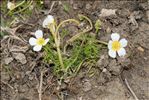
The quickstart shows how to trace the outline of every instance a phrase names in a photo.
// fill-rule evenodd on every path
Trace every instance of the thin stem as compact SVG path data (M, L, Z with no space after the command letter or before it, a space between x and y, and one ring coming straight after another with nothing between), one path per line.
M88 32L92 30L93 26L92 21L87 17L81 14L78 15L80 19L82 18L86 19L89 23L90 24L90 28L82 31L83 32L78 33L69 39L67 42L64 46L64 51L63 49L65 55L66 53L66 49L69 44L70 43L71 43L81 36L83 34Z
M65 67L64 66L64 65L61 53L60 48L60 44L59 37L58 33L54 32L53 28L51 27L49 27L50 30L54 39L57 51L59 60L60 62L60 64L62 68L63 71ZM55 26L54 25L54 27L55 27Z
M34 2L32 1L30 1L28 5L29 6L27 6L24 8L16 12L13 13L16 14L17 14L25 10L30 6L32 6L30 5Z
M131 88L126 78L125 81L126 85L132 94L134 96L135 100L139 100L134 92Z
M57 27L55 32L52 31L53 36L56 44L57 51L60 63L63 70L65 69L62 57L60 49L60 42L59 41L60 37L58 33L59 28L65 23L68 22L74 22L78 24L79 24L79 21L78 21L74 19L67 19L69 20L62 21ZM52 29L51 28L51 30L52 30Z
M42 89L43 77L43 72L41 71L40 79L39 92L39 100L42 100Z
M65 23L70 22L74 22L78 24L79 25L80 24L79 21L78 21L74 19L68 19L63 21L57 26L56 33L58 33L59 28Z
M25 0L23 0L23 1L14 7L13 9L9 10L9 12L5 15L8 15L11 11L24 4L25 2Z
M17 5L16 5L14 9L24 4L22 3L25 3L25 0L22 1L22 2Z
M56 34L52 33L53 35L56 46L57 51L59 60L60 62L60 64L63 70L65 67L64 66L62 57L60 49L60 43L59 42Z
M82 31L83 32L78 33L72 37L68 40L66 45L68 45L68 43L71 43L78 38L83 34L88 32L92 30L93 26L93 25L90 19L87 17L83 15L79 14L79 18L83 18L87 20L89 22L90 26L90 28Z
M93 27L92 21L87 17L81 14L77 15L81 18L79 19L84 18L88 21L90 25L90 29L89 29L90 31Z
M62 67L63 70L65 68L63 62L61 52L59 47L57 45L57 51L60 63Z

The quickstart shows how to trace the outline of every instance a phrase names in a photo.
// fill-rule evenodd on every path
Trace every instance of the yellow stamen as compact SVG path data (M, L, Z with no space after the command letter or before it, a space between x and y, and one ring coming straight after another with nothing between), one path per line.
M121 45L119 41L113 41L112 44L112 50L117 51L120 49Z
M36 45L43 45L45 42L46 41L42 38L38 38L36 43L38 44Z

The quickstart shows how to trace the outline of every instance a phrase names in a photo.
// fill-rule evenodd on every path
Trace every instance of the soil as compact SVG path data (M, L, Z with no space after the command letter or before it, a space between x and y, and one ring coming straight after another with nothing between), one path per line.
M43 78L42 100L59 100L62 95L64 100L135 100L134 93L139 100L149 100L149 8L147 0L137 0L130 1L124 0L120 1L116 0L106 1L99 1L95 0L91 1L76 1L72 0L68 1L52 1L44 0L44 10L38 11L35 10L31 17L25 20L24 23L20 23L12 30L15 34L17 36L23 39L23 41L12 38L2 38L1 43L1 85L1 100L38 100L38 94L40 79L40 74L41 70L45 70ZM28 41L31 33L38 29L42 29L42 25L41 24L47 13L51 9L50 14L54 16L58 22L65 19L72 18L77 18L77 14L83 14L89 17L95 24L96 19L101 19L102 25L98 39L107 42L109 41L111 32L115 32L120 33L120 35L128 40L128 45L126 48L128 54L124 57L118 57L115 59L110 58L108 55L108 50L104 47L100 53L99 52L100 57L95 66L90 70L95 73L93 75L89 74L86 65L82 66L81 70L75 78L66 80L67 82L60 85L57 84L57 80L52 74L51 70L51 66L43 62L42 53L40 52L33 52L32 49L26 41ZM113 10L112 14L101 16L102 9L109 9ZM63 7L64 3L65 4L69 5L69 12L65 11ZM75 31L75 27L70 30ZM54 2L53 8L50 7ZM46 32L48 31L43 29ZM19 27L17 26L22 25Z

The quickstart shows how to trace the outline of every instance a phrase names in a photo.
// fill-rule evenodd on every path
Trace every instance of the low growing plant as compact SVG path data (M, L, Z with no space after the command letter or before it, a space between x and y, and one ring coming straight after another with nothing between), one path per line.
M51 18L51 24L45 25L43 25L44 27L49 29L52 35L50 35L49 44L47 44L44 48L44 53L45 53L44 57L44 61L45 61L50 64L53 65L54 71L53 71L56 76L61 79L66 79L64 78L72 77L76 75L80 69L83 63L93 61L95 62L99 57L99 55L100 49L102 45L98 43L101 43L107 45L105 42L99 41L96 38L94 34L90 34L91 29L92 31L93 26L91 20L87 17L83 15L79 15L79 17L80 21L73 19L69 19L62 21L58 26L57 23L53 20ZM82 22L84 21L90 24L84 29L80 29L80 32L75 34L74 36L69 39L62 45L61 41L63 40L65 36L69 35L68 31L63 29L62 33L59 32L60 27L65 24L69 22L73 22L77 24L78 26L81 24L81 20ZM48 22L50 22L50 17L52 18L51 16L47 16L49 17L49 21ZM44 21L46 22L48 21Z
M85 63L89 64L90 68L94 65L98 59L100 55L100 50L103 45L108 45L109 52L108 52L110 57L115 58L116 58L116 54L117 52L119 56L124 56L126 53L125 49L123 48L127 46L127 40L122 38L119 42L120 35L117 33L112 33L111 37L112 39L108 43L101 41L97 40L96 37L101 25L100 26L101 23L98 19L95 24L95 28L96 34L94 34L90 32L93 28L93 24L89 18L83 15L79 15L79 20L73 19L68 19L63 21L58 24L55 20L53 16L50 15L49 14L43 22L43 27L49 29L50 33L49 39L45 39L43 38L43 34L41 30L37 30L35 33L36 38L31 37L29 41L29 42L33 47L34 45L33 50L35 51L39 51L43 48L41 47L44 46L44 61L52 66L53 66L53 72L61 81L64 79L68 78L73 77L77 74L81 67L83 63ZM81 26L79 29L78 33L77 33L73 36L67 40L64 39L69 35L69 31L62 26L64 26L69 23L71 26L70 21L71 23L75 23L78 27ZM82 23L87 23L86 27L81 27Z

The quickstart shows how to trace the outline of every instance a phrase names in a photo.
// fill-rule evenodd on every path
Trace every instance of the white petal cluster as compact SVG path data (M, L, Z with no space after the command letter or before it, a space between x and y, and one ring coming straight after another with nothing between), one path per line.
M43 34L42 30L37 30L35 33L35 37L37 38L32 37L29 39L29 43L31 46L35 46L33 48L34 51L39 51L43 48L41 47L45 45L48 43L49 39L50 38L45 39L43 38Z
M8 1L7 6L8 9L11 10L15 8L15 4L11 2Z
M31 46L35 46L33 48L34 51L39 51L43 48L41 47L45 45L48 43L49 39L48 38L46 39L43 38L43 34L42 30L37 30L35 33L35 37L37 38L31 37L29 40L29 42ZM54 18L52 15L48 15L43 22L43 25L41 25L45 28L47 28L53 31L54 32L55 31Z
M117 52L119 56L125 56L126 54L126 50L123 48L127 46L127 40L124 38L120 40L118 39L120 39L120 35L117 33L112 33L111 35L111 39L113 39L109 41L108 46L109 52L108 53L110 57L115 58L116 58Z
M54 24L54 17L52 15L48 15L43 22L43 27L46 28L50 28L48 27L52 24Z

